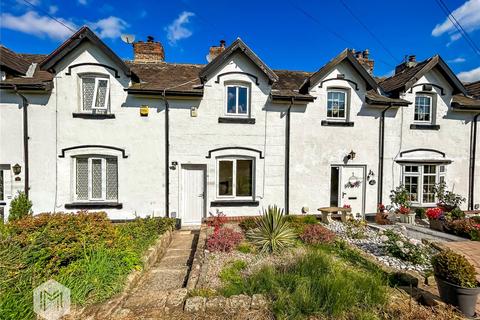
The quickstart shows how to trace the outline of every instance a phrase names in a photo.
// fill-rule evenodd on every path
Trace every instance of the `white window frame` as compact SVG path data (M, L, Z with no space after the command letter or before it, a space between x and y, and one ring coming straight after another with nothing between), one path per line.
M402 165L402 185L406 186L405 181L405 177L417 177L418 181L417 188L417 201L412 201L412 205L416 206L427 207L436 205L436 198L434 202L423 202L423 193L424 182L423 180L424 176L431 176L435 175L435 184L441 183L442 178L445 182L446 172L446 164L424 163L410 163ZM424 173L424 166L428 165L432 165L436 167L436 170L434 174L428 173ZM406 166L411 166L418 167L418 172L406 172Z
M238 200L250 200L255 198L255 186L256 178L255 171L256 173L255 166L255 158L251 157L245 157L240 156L236 157L221 157L217 158L216 167L216 181L215 185L216 191L216 195L217 199L225 200L228 199L233 200L231 199ZM236 196L237 182L237 160L248 160L252 161L252 195L248 196ZM220 165L220 161L227 161L232 162L232 195L219 195Z
M118 158L117 161L117 199L107 199L107 158L115 158L108 156L75 156L74 159L73 184L72 183L73 197L75 202L93 202L118 201ZM77 196L76 186L77 172L77 159L87 159L88 171L88 176L87 180L88 186L88 199L78 199ZM92 194L93 192L92 169L92 164L93 160L101 160L102 174L102 198L94 198Z
M431 95L425 94L417 94L415 95L414 108L414 122L417 123L429 124L433 123L433 98ZM417 113L416 107L417 109L416 101L417 97L419 97L428 98L430 102L429 109L429 120L415 120L415 116Z
M244 117L249 117L250 115L250 86L243 84L229 84L225 85L225 116ZM239 96L238 92L240 87L245 88L247 92L246 95L247 112L245 113L240 113L238 112L239 104ZM235 108L236 112L234 113L228 112L228 89L230 88L235 88L236 95Z
M109 102L110 98L110 80L108 76L104 75L88 74L84 74L86 75L81 75L80 80L81 80L80 84L81 100L81 108L82 112L91 112L95 110L103 110L108 111ZM83 80L87 78L90 79L94 79L95 84L94 85L94 90L91 105L91 110L85 110L84 107L83 83ZM106 95L104 105L100 107L96 107L96 99L98 90L99 80L107 81Z
M348 108L348 97L347 90L337 89L333 89L333 88L327 90L326 101L326 114L327 120L340 121L345 121L347 120ZM344 117L334 117L328 116L328 105L329 99L328 97L329 93L340 93L344 95Z

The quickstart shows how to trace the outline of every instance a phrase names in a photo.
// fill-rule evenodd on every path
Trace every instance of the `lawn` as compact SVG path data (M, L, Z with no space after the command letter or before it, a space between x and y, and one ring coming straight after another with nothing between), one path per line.
M32 293L34 288L49 279L54 279L71 289L71 298L74 305L83 306L103 301L122 290L127 276L131 271L142 268L142 256L146 249L153 244L160 235L174 226L175 220L162 218L140 219L125 224L112 224L104 213L92 213L81 212L74 214L55 213L24 217L0 227L0 255L2 259L0 263L0 319L34 319Z

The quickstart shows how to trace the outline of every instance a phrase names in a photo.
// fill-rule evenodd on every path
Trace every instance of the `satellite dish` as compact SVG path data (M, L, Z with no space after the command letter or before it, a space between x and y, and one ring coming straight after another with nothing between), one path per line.
M132 44L134 42L135 38L135 36L131 34L122 34L121 37L122 41L128 44Z
M206 57L207 62L210 63L212 59L211 60L210 54L207 54Z

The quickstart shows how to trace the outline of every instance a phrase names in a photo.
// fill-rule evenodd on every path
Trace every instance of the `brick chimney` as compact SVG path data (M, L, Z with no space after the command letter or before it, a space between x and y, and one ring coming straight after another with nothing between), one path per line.
M151 36L148 36L146 42L140 41L133 43L134 53L134 62L163 62L165 59L165 54L164 49L161 43L153 40L155 39Z
M220 45L218 46L211 46L207 58L208 63L214 59L225 50L225 44L226 44L225 40L220 40Z
M395 67L395 74L399 73L408 68L411 68L417 65L418 63L416 60L416 55L408 55L410 56L405 56L404 62L403 62Z
M370 54L368 49L363 50L365 51L356 51L358 52L353 51L354 55L360 64L371 74L373 74L374 66L374 60L372 60L369 58L369 54Z

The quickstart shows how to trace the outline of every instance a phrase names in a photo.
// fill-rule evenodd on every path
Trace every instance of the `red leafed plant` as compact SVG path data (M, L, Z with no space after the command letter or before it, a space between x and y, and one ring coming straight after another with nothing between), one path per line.
M230 228L218 228L214 233L207 238L207 248L209 251L216 252L214 251L228 252L235 248L243 239L242 233L236 231Z
M443 215L443 210L440 208L430 208L426 210L426 214L428 218L428 219L432 220L436 220L440 219Z
M400 206L398 210L400 214L405 214L403 215L409 214L411 210L409 210L411 209L405 206Z
M379 203L377 207L378 211L381 212L385 211L386 209L385 205L381 203Z
M214 228L214 233L218 231L227 221L227 219L226 215L222 212L217 210L216 214L214 215L210 213L211 217L208 221L208 224L209 226Z
M322 226L318 224L312 224L314 225L309 225L305 227L304 231L300 235L300 239L304 242L308 244L330 243L334 241L335 237L335 233Z
M342 208L349 209L352 207L350 205L346 204L342 206L344 207Z

